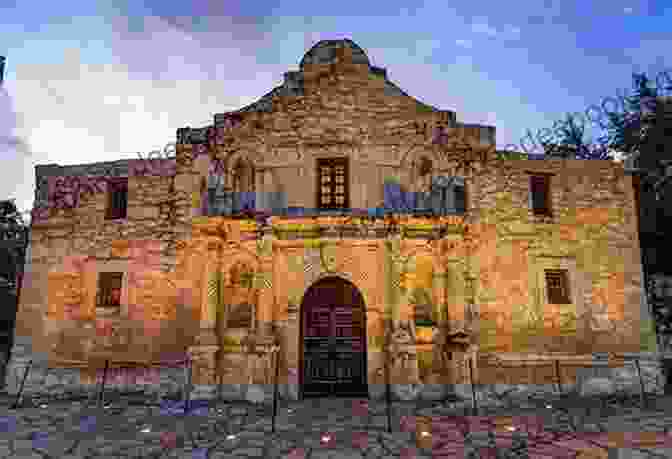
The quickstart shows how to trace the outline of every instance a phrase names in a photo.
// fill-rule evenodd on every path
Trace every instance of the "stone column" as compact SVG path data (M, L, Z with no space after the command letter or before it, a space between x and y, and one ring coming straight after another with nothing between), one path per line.
M216 332L216 304L210 304L207 293L207 285L210 277L220 269L219 257L217 252L210 250L206 254L207 258L202 279L201 310L199 332L194 346L188 348L189 355L192 360L192 377L191 398L211 398L215 396L217 391L216 360L216 353L220 350Z
M432 299L434 307L438 309L434 312L438 312L439 318L439 323L445 321L447 317L446 293L445 289L446 277L447 273L444 267L436 263L434 267L434 271L432 283Z
M215 305L211 304L208 297L208 282L211 277L220 267L217 255L211 251L207 253L208 260L206 261L202 284L201 307L199 333L197 339L198 345L213 345L217 344L216 331L216 312Z
M257 210L268 210L268 201L267 184L264 179L265 179L265 174L263 169L256 169L255 172L255 185L256 201L255 205Z
M211 399L215 397L217 392L216 365L215 355L219 350L219 345L211 345L207 346L193 346L188 348L188 352L191 359L192 371L192 387L188 388L190 392L190 398L195 399Z
M260 282L258 286L258 293L257 316L256 321L260 329L268 329L272 323L274 318L273 309L273 290L263 282ZM272 271L272 261L264 260L260 267L261 272L260 274L267 277Z
M280 368L285 367L286 371L284 375L281 372L281 377L279 383L279 391L282 397L286 400L298 400L299 394L299 361L298 346L302 345L299 341L300 332L299 327L299 323L300 305L289 304L287 307L287 320L282 328L282 333L280 337L281 355L283 364Z

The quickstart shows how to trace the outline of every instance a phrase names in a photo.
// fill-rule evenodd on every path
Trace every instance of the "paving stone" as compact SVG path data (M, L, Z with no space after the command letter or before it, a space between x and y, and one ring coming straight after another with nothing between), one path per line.
M357 417L352 416L350 406L340 400L315 405L299 402L293 404L292 419L301 422L291 423L289 415L279 418L276 433L271 433L271 419L268 413L252 422L234 428L235 440L226 440L223 426L219 427L219 434L214 428L215 422L225 422L219 418L153 416L151 410L138 410L129 408L116 415L101 414L98 419L98 430L81 436L81 441L69 456L76 457L88 456L89 451L97 453L98 457L146 457L153 452L162 452L164 457L179 457L198 458L198 450L191 449L191 441L187 439L185 444L170 451L160 445L161 432L173 431L179 436L193 435L200 447L218 445L211 453L211 457L238 457L301 458L290 454L293 449L302 448L313 457L361 457L365 451L367 458L399 457L404 449L415 448L417 458L432 457L431 448L416 449L415 432L399 432L399 423L402 415L441 413L441 417L458 412L451 406L428 407L416 407L398 404L393 407L393 434L386 433L386 416L380 416L379 428L374 430L370 424L364 427ZM32 433L48 431L49 451L53 457L62 457L66 449L74 444L72 433L65 430L79 429L80 421L88 414L76 406L53 405L46 410L17 411L16 427L12 433L13 438L19 437L13 444L18 448L14 456L9 456L11 443L5 441L3 453L10 457L26 457L32 453ZM600 419L608 431L662 431L672 423L672 417L664 411L643 411L634 408L613 413ZM488 441L486 429L482 426L463 443L485 445ZM326 448L320 444L320 435L327 432L336 438L336 447ZM548 416L545 427L554 428L561 423L560 416ZM353 442L359 431L364 431L364 446L353 448ZM385 405L372 403L370 410L385 413ZM152 425L152 431L147 434L138 433L142 425ZM134 424L129 426L129 413L134 413ZM433 439L438 441L443 433L436 431ZM39 425L31 422L39 418L43 419ZM238 418L245 418L244 410L240 411ZM234 421L234 416L228 415L226 421Z

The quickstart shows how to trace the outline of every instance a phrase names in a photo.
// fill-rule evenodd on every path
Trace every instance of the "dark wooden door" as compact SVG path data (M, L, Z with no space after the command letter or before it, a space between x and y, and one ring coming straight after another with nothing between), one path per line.
M353 285L346 281L336 278L323 280L309 289L304 298L302 306L303 357L302 380L302 392L304 397L319 396L368 396L366 381L366 349L364 304L360 293Z

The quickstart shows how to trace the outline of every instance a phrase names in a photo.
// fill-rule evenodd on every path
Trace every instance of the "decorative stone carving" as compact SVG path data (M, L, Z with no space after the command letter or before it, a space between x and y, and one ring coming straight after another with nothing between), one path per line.
M337 258L338 248L333 245L326 244L321 247L321 259L322 265L324 270L331 273L335 271L337 266L338 261Z
M216 384L216 366L215 355L219 349L219 345L212 345L208 346L193 346L188 348L188 353L192 361L192 380L195 385L212 385Z
M388 333L390 374L392 378L392 382L398 384L407 382L416 383L419 379L417 359L415 328L412 321L400 321L396 323L392 321L392 326Z
M272 384L275 352L279 351L278 338L262 330L258 329L244 337L243 344L244 348L248 355L248 378L249 384L257 383L267 385Z
M251 265L245 262L236 262L228 271L229 284L226 288L225 293L229 306L227 321L227 328L252 328L255 322L258 297L258 289L254 288L254 271Z

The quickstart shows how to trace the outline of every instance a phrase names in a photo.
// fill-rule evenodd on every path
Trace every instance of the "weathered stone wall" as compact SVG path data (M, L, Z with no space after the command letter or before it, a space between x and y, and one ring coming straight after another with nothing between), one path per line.
M494 336L490 341L483 335L482 350L488 347L497 352L524 351L525 343L536 350L567 351L586 353L612 350L637 352L640 347L640 263L631 180L618 165L604 161L509 161L493 174L481 176L481 181L500 180L495 192L476 197L472 194L479 218L472 233L477 241L473 256L473 268L479 280L476 297L483 317L481 327L487 323ZM529 204L529 172L554 174L551 183L553 217L548 221L532 215ZM543 269L562 268L569 270L572 305L549 305L543 278ZM531 332L529 317L540 314L536 336L515 333L526 328Z
M367 315L368 378L372 393L380 394L388 332L385 317L396 327L395 344L408 355L410 381L393 380L399 398L419 396L418 385L457 384L465 382L464 363L478 352L560 352L579 355L601 350L640 350L640 262L631 182L619 165L606 161L506 161L494 159L494 128L457 123L455 112L436 110L404 94L379 71L353 57L346 46L336 62L309 61L285 83L302 87L275 91L258 106L239 111L235 120L218 115L212 128L180 132L176 159L150 167L122 161L111 165L38 166L38 205L50 200L42 175L97 176L106 173L129 178L127 219L105 220L105 184L98 192L80 193L76 207L56 210L32 224L31 253L17 319L14 367L38 353L53 366L64 366L63 357L84 361L99 348L135 359L188 351L197 354L194 379L200 391L223 381L229 392L243 396L245 384L269 386L270 344L276 336L281 346L281 382L288 397L295 395L299 365L300 304L304 293L319 278L332 274L351 281L364 296ZM255 192L285 192L287 206L313 208L316 203L316 159L335 156L349 157L350 208L382 207L384 181L393 178L409 190L421 191L428 180L417 172L422 157L432 160L431 175L463 176L467 189L467 213L463 216L438 219L402 218L402 235L386 237L386 223L346 218L298 219L275 217L258 241L254 222L201 215L203 193L212 161L221 161L224 188L234 192L234 167L241 158L255 165ZM94 305L98 272L125 272L121 316L104 318ZM529 173L554 173L551 183L553 218L543 220L530 213ZM551 267L569 270L572 304L559 306L547 303L543 272ZM252 303L254 320L251 329L226 329L232 301ZM251 266L254 284L241 290L231 283L231 268L238 262ZM409 328L416 307L429 306L435 324ZM469 336L466 350L446 344L448 331L462 330ZM255 357L243 343L254 339L263 350ZM425 235L425 240L410 237L411 226ZM309 221L323 228L296 230ZM337 227L346 225L350 236L340 237ZM440 240L436 240L435 226L447 230ZM451 348L455 354L451 364L445 357Z

